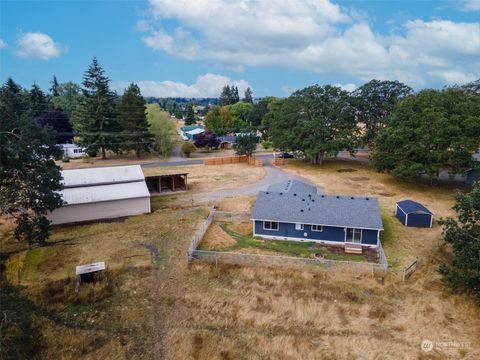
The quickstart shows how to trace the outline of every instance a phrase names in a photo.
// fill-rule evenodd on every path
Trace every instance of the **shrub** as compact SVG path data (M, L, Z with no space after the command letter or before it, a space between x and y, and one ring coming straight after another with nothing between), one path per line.
M181 148L182 152L186 157L190 157L190 154L196 151L197 149L193 143L189 141L186 141L182 146Z

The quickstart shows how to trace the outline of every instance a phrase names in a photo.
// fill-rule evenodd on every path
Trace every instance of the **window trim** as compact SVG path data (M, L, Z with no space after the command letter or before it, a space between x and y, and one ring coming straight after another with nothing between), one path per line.
M311 231L316 232L323 232L323 225L318 225L312 224L311 227ZM315 226L318 229L314 229ZM320 227L320 231L319 229Z
M302 223L295 223L295 230L300 231L304 231L304 224Z
M271 221L263 221L263 230L274 231L279 231L279 222ZM275 229L272 228L272 224L276 224L277 228ZM270 228L267 228L266 225L268 223L270 224Z

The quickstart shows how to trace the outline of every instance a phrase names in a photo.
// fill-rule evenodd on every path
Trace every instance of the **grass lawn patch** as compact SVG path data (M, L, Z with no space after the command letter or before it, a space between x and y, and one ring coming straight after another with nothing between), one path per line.
M277 253L284 256L294 256L306 258L310 258L317 254L321 254L326 259L331 260L354 261L358 262L367 261L362 255L339 254L330 252L328 249L314 242L305 242L285 240L268 240L253 236L251 232L247 234L241 234L230 229L228 223L221 223L220 228L231 237L235 240L235 244L218 248L210 248L207 250L220 251L232 251L249 248L270 251Z

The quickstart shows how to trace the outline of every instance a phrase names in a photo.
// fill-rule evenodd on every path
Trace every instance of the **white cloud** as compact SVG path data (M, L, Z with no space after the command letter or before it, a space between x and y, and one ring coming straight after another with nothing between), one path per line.
M5 48L7 45L1 38L0 41L0 49Z
M336 83L338 84L333 84L333 86L339 87L344 90L348 92L350 92L354 91L357 87L356 85L352 83L342 84Z
M460 1L460 8L465 11L480 11L480 0L464 0Z
M140 88L143 96L166 97L184 97L191 98L214 97L218 97L224 85L233 85L237 86L240 94L243 94L247 87L253 88L246 80L232 80L228 77L216 74L208 73L197 77L196 82L190 85L184 83L171 81L148 81L150 80L136 82ZM121 93L130 83L122 80L117 82L113 83L113 88Z
M17 49L16 53L18 57L28 59L34 59L47 60L51 58L58 57L62 52L60 45L54 42L54 41L49 35L42 33L34 32L36 33L24 33L19 36L17 43Z
M413 86L422 86L429 82L438 82L450 77L449 72L462 72L456 77L472 80L470 75L480 72L480 23L461 23L443 20L426 21L416 20L405 22L400 29L402 35L384 35L375 33L366 21L367 15L359 17L354 9L346 10L328 0L284 0L277 6L266 0L245 1L221 0L199 0L192 2L185 0L150 0L150 27L142 38L144 43L151 49L189 60L213 60L230 69L242 69L246 67L277 66L285 68L307 70L318 74L352 76L362 81L373 79L397 79ZM166 31L162 24L166 19L178 22L178 26L172 31Z

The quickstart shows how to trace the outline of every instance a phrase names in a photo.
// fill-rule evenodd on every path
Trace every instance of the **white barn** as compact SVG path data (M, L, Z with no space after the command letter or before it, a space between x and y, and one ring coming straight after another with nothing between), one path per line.
M48 217L52 224L60 224L121 217L146 213L150 213L150 196L142 169L138 164L131 166L119 166L66 170L62 170L64 189L60 192L65 205L49 213Z

